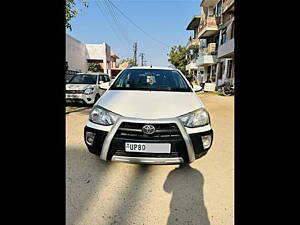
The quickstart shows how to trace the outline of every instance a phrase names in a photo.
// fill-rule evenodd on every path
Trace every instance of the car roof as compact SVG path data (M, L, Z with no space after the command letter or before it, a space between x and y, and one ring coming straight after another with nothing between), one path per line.
M90 72L86 72L88 73L78 73L75 75L107 75L109 74L98 72L100 73L96 72L94 73Z
M170 70L174 70L174 69L170 67L166 67L154 66L133 66L135 67L131 67L127 69L155 69Z

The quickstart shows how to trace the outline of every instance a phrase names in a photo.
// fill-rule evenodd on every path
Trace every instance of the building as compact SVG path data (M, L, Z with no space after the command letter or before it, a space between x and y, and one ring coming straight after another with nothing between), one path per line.
M94 63L100 65L100 72L106 73L110 75L111 75L111 69L112 65L111 56L111 49L109 45L105 43L101 43L103 44L86 44L87 54L87 61L88 65L92 63Z
M198 38L198 29L201 18L201 15L195 15L190 22L187 27L186 30L193 30L193 35L189 37L188 44L187 42L186 48L189 52L188 56L187 57L189 63L188 64L186 67L186 69L190 75L197 77L198 83L202 79L204 71L203 66L202 68L201 66L202 70L196 65L196 61L199 55L198 56L199 50L199 42L200 42Z
M204 82L209 81L215 84L216 80L216 72L218 60L217 56L219 32L218 26L220 22L220 18L215 14L214 6L215 6L217 0L204 0L201 2L202 12L201 19L198 28L198 38L200 41L199 52L199 56L196 62L197 66L204 68L204 73L201 81L199 82Z
M122 69L122 68L117 67L117 62L116 62L119 58L115 53L111 53L111 60L112 64L111 69L111 77L113 78L117 76Z
M67 71L76 73L77 72L84 72L88 71L87 58L87 52L85 44L82 43L78 40L71 36L67 34L66 35L66 63Z
M186 67L190 74L196 76L199 83L211 82L215 91L226 82L234 83L234 0L203 0L200 5L201 6L200 15L194 16L187 26L186 30L193 30L193 36L190 37L186 47L189 51L188 57L189 63Z
M235 65L234 58L234 27L235 29L234 22L234 0L223 0L221 8L222 18L222 22L220 25L218 57L220 60L218 73L217 86L219 86L227 82L234 84Z
M96 64L100 72L108 73L110 76L115 75L122 70L116 67L116 60L120 58L114 53L111 52L111 48L107 43L97 44L86 44L82 43L78 40L71 36L66 33L66 64L68 71L81 72L85 72L89 71L89 66L92 64Z

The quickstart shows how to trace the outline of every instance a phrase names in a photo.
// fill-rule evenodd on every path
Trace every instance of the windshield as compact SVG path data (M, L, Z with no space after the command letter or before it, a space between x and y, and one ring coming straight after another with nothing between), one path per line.
M179 72L175 70L151 69L125 69L122 73L113 84L109 90L142 90L161 91L192 92L191 88L189 87L187 83Z
M96 84L97 80L97 75L81 74L77 74L79 75L74 75L69 82L69 84Z

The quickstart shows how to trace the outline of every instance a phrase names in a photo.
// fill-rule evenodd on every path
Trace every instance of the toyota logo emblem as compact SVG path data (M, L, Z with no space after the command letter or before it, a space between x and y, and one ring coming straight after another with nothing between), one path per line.
M155 127L152 125L144 125L142 128L143 133L149 135L153 134L154 132L155 134Z

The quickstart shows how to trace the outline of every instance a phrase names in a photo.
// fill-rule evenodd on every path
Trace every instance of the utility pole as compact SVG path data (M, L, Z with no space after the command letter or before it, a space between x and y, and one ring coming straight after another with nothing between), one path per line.
M133 51L134 55L133 56L134 66L137 66L137 43L135 42L133 46Z
M145 54L144 53L140 53L141 59L141 66L145 66L145 64L143 64L147 61L144 61L144 56Z

